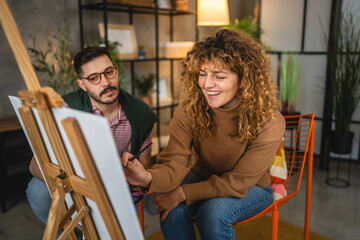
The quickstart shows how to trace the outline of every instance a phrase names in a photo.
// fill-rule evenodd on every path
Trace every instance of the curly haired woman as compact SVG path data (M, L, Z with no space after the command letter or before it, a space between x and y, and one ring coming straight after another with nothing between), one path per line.
M279 106L276 87L270 77L270 68L268 56L252 38L242 33L227 29L223 29L195 45L182 62L183 100L176 110L170 124L170 139L168 145L157 157L157 164L146 171L138 161L128 162L132 154L124 153L122 160L128 181L145 189L146 193L154 193L156 205L161 213L161 227L165 239L195 239L193 221L195 220L201 239L235 239L233 224L251 217L269 206L273 200L270 185L269 169L283 135L285 127L284 119L278 110ZM191 160L192 148L197 153L198 159L193 166Z

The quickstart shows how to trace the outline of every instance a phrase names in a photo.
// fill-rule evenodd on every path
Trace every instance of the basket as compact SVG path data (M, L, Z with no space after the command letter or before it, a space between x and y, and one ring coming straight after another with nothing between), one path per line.
M142 6L149 7L153 7L154 1L152 0L107 0L108 3L117 3L131 5Z

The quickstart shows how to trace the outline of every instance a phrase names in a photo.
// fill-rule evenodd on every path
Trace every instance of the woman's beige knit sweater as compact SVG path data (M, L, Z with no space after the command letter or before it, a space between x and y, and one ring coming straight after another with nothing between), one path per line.
M152 181L149 188L148 193L155 192L168 192L179 186L190 169L192 145L200 158L191 169L201 176L207 178L207 180L197 183L183 185L187 205L201 200L218 197L236 197L240 198L244 197L249 189L255 185L264 188L270 184L270 178L269 169L283 136L285 128L285 123L281 114L277 111L274 119L269 119L257 133L256 138L251 141L247 141L240 143L230 136L234 131L235 125L234 118L236 115L236 108L228 109L213 109L215 114L214 119L217 129L216 133L210 137L199 139L195 137L190 124L189 118L192 114L184 115L184 107L180 104L176 110L174 116L170 122L170 137L168 145L158 156L157 162L150 171L152 175Z

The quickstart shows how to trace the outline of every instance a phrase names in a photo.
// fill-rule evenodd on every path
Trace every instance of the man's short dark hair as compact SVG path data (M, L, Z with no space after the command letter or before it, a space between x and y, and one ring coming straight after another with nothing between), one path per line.
M77 53L76 54L74 58L74 68L76 72L79 77L83 74L81 67L86 63L94 59L103 55L107 55L111 61L111 58L107 48L103 47L93 46L91 47L87 47L81 50Z

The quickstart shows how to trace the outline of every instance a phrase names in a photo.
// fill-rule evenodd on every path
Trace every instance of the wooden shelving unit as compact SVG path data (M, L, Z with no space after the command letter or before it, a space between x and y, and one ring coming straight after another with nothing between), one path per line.
M131 88L131 93L135 95L135 88L132 80L135 78L135 73L136 65L147 62L155 62L155 67L154 71L156 78L156 101L154 101L153 108L156 113L159 117L159 122L153 134L153 142L157 142L152 149L158 148L157 151L153 149L153 153L158 152L167 144L168 135L164 135L164 126L161 121L160 114L160 110L165 109L170 109L170 114L172 115L175 107L178 105L178 100L174 100L174 63L182 58L165 58L159 56L159 16L169 16L169 21L170 29L169 33L170 41L173 41L174 29L173 17L187 15L195 15L195 20L194 25L195 37L194 41L198 40L198 30L196 26L197 18L197 11L180 10L159 8L157 6L151 7L139 6L116 3L109 3L105 0L99 1L96 3L85 3L89 1L78 0L79 10L80 36L81 47L85 47L84 32L84 25L83 12L88 10L101 12L103 16L103 20L105 31L105 42L107 42L108 36L107 32L108 20L108 13L111 12L127 13L129 16L129 24L133 24L133 21L137 14L150 14L154 16L155 46L155 57L140 59L124 59L124 62L130 64L131 81L130 80ZM170 81L171 101L162 102L159 98L159 82L160 78L159 73L159 65L161 61L166 61L170 62ZM197 5L197 1L195 1L195 10ZM97 25L92 27L97 28Z

